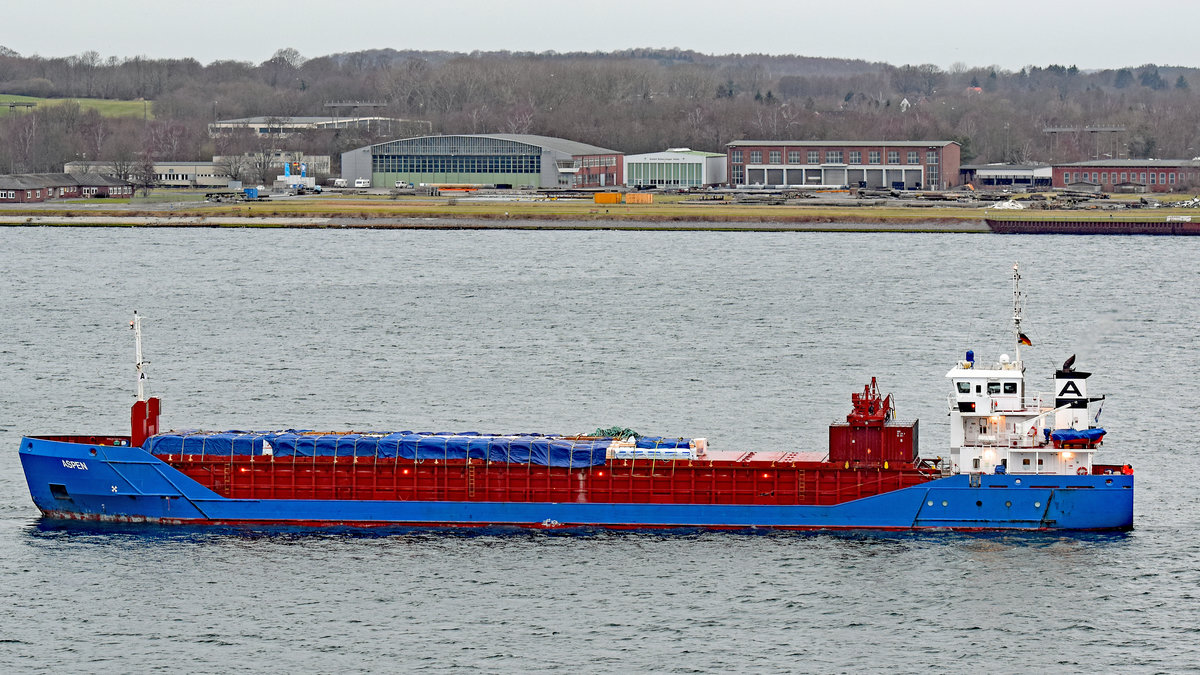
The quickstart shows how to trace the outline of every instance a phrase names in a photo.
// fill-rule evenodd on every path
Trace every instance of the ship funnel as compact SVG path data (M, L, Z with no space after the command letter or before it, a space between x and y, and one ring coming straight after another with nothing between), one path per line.
M1092 374L1088 372L1077 371L1073 368L1074 356L1055 372L1054 382L1055 400L1055 408L1068 408L1058 412L1055 417L1056 428L1077 428L1088 426L1088 410L1089 400L1087 394L1087 379Z

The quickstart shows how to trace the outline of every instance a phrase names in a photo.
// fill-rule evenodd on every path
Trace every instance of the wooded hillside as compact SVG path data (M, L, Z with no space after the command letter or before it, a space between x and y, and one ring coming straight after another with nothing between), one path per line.
M948 71L929 65L900 65L798 56L708 55L682 50L644 49L605 53L421 52L386 49L305 58L294 49L282 49L261 64L222 60L205 65L191 59L102 58L93 51L67 58L26 57L0 47L0 93L47 97L152 100L152 118L112 118L68 104L38 107L29 112L0 110L0 172L56 171L72 158L113 159L150 156L166 160L188 160L261 149L264 141L248 137L208 138L206 124L213 120L263 115L280 117L329 114L326 101L372 101L386 106L360 113L431 121L435 133L530 133L559 136L635 154L681 146L723 153L725 143L738 139L948 139L962 142L964 162L1072 161L1107 156L1180 158L1200 155L1200 108L1190 82L1200 82L1196 69L1148 65L1088 72L1073 65L1031 66L1016 72L957 64ZM331 155L378 140L355 130L290 138L272 145ZM1124 126L1122 134L1064 133L1051 137L1045 127Z

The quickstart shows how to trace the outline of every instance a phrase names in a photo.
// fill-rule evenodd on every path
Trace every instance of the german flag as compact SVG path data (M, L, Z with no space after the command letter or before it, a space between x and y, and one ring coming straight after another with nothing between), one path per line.
M1023 333L1018 333L1018 342L1023 345L1032 346L1032 342L1028 336Z

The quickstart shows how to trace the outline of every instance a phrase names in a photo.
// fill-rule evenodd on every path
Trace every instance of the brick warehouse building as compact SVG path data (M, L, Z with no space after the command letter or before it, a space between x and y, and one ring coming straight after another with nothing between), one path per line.
M1200 161L1175 159L1126 159L1122 160L1098 160L1054 165L1053 170L1053 187L1060 187L1084 183L1093 185L1104 191L1158 192L1189 191L1200 184Z
M854 187L909 189L942 189L958 185L961 146L955 141L781 141L743 140L727 143L727 156L729 183L734 186L745 185L801 186L806 185L847 185Z

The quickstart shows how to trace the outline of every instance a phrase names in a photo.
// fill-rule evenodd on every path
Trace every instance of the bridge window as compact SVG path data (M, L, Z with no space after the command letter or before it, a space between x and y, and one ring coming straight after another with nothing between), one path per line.
M1003 394L1017 394L1017 383L1013 382L1004 382L1003 385Z
M987 393L991 395L992 394L997 394L1001 393L1001 384L998 382L989 382L987 386Z
M958 381L957 384L957 392L964 394L969 394L971 390L971 384L966 381Z

